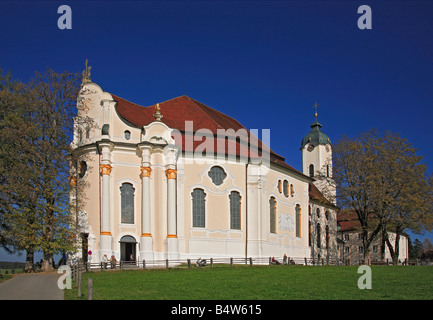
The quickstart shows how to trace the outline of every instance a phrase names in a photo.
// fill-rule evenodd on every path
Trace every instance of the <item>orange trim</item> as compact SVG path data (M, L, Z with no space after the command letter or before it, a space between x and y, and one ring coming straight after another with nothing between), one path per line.
M165 171L167 179L175 179L176 177L177 170L173 169L168 169Z
M69 179L70 185L71 187L75 187L76 186L77 178L73 176L70 176Z
M167 238L177 238L177 235L173 234L169 234L168 233Z
M142 166L141 168L140 166L141 173L141 177L150 177L151 171L152 171L150 167L146 167Z
M141 237L152 237L151 233L142 233Z
M110 175L112 168L112 166L108 164L101 164L100 166L102 175Z
M102 230L101 235L110 235L111 236L112 235L111 232L103 231Z

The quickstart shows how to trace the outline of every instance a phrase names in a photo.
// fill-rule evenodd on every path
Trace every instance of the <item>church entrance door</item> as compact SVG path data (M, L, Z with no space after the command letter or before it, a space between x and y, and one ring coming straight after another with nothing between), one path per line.
M137 243L134 237L130 236L123 236L120 241L121 257L121 261L135 261L136 259L136 243Z

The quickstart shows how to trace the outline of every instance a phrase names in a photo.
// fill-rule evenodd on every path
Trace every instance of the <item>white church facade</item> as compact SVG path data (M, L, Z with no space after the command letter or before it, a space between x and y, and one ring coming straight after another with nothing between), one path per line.
M88 261L90 251L92 262L99 262L104 255L115 256L117 260L133 260L187 259L229 257L283 257L337 259L337 206L323 194L336 194L332 182L332 145L316 119L301 145L303 168L301 172L286 164L283 158L265 146L267 131L262 131L262 141L234 119L187 96L182 96L147 107L140 106L103 90L100 86L88 80L83 82L77 101L78 115L76 120L72 154L76 160L71 166L71 181L80 187L82 192L71 195L71 200L78 202L78 224L82 245L78 257ZM91 121L81 121L85 117Z

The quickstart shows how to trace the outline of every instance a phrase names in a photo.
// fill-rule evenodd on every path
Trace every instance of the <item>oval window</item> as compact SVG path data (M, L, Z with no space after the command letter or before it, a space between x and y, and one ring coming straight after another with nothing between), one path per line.
M127 130L125 131L124 132L124 137L126 140L130 140L131 136L131 132Z
M78 171L79 177L79 178L83 178L87 170L87 165L85 161L81 161L79 165Z
M213 166L208 173L209 177L211 178L213 183L218 186L222 184L227 175L222 168L218 166Z

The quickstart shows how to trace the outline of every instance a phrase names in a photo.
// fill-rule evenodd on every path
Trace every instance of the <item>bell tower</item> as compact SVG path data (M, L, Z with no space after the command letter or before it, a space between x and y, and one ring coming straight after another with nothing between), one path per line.
M335 204L335 184L332 178L332 146L329 137L321 131L322 125L318 122L317 101L314 106L315 110L315 119L314 123L310 125L311 130L302 140L301 146L303 173L311 178L315 179L314 184L322 193L329 200Z

